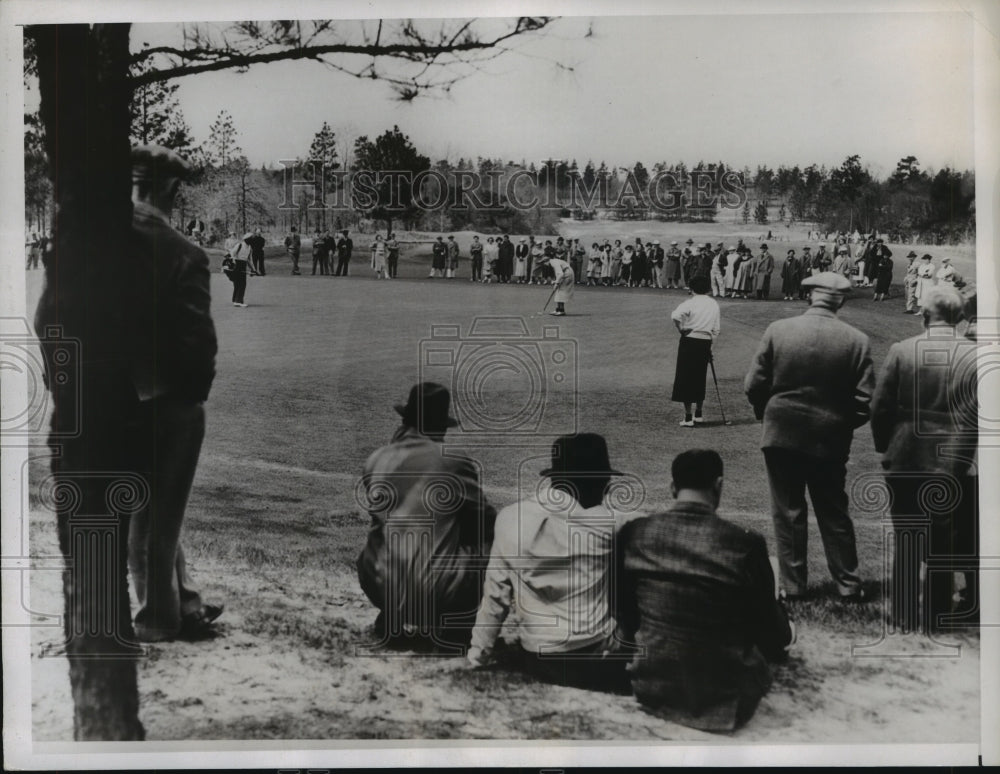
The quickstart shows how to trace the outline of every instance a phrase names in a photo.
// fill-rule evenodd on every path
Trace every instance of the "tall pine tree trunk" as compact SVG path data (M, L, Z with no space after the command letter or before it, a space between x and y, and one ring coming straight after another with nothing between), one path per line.
M59 541L67 566L64 576L66 646L74 706L74 735L78 741L143 739L143 729L139 721L135 655L127 589L128 515L145 496L145 485L128 467L126 418L136 397L129 381L124 349L127 240L131 221L128 58L129 24L110 25L50 25L28 28L36 40L42 117L54 189L56 250L46 272L46 285L36 313L36 328L45 352L54 407L50 438ZM60 349L60 342L74 339L79 346ZM68 362L58 352L70 353Z

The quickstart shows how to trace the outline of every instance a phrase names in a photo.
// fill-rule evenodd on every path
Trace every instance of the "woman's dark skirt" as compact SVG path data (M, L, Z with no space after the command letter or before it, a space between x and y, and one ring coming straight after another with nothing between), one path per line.
M712 341L708 339L693 338L685 336L680 339L677 358L675 376L671 398L672 402L691 403L699 403L704 401L706 390L706 377L711 351Z

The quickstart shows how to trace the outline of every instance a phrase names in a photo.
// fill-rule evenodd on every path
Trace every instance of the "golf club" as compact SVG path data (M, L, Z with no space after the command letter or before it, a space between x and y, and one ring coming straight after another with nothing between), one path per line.
M725 425L731 425L731 422L726 419L718 384L716 373L714 366L714 359L710 352L709 359L709 363L712 374L720 410L724 426Z
M540 314L544 313L548 305L551 301L555 293L558 288L558 283L556 283L553 288L553 289L545 303L539 313Z

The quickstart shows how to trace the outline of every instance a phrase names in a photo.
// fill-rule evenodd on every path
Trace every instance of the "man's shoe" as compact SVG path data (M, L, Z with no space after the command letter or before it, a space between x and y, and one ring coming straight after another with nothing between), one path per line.
M701 424L705 421L704 420L703 416L695 415L692 421L696 424Z
M683 420L679 422L679 426L684 427L694 427L696 423L692 420Z
M847 604L862 604L867 602L867 598L866 594L862 588L859 588L851 594L840 596L840 602Z
M225 606L219 605L204 604L201 610L183 617L180 630L177 639L192 641L214 637L216 633L212 623L221 616Z

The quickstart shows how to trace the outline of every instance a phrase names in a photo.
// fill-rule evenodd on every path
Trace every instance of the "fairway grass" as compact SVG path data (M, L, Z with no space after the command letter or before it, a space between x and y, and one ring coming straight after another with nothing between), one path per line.
M468 671L462 660L370 651L375 612L359 589L353 565L369 525L355 492L365 457L389 440L399 421L394 409L417 379L432 375L454 389L459 413L477 394L484 402L479 419L513 417L535 398L544 404L536 426L519 426L516 436L450 433L448 443L478 460L487 497L498 509L533 491L555 434L588 430L606 435L613 465L628 474L632 496L621 503L628 517L669 507L669 463L678 452L694 447L716 448L727 466L720 515L763 534L774 552L768 489L757 424L742 392L743 378L764 328L773 320L802 313L805 302L722 300L722 333L713 353L728 425L723 425L711 383L702 427L679 428L680 407L668 401L678 341L669 312L688 295L683 291L578 288L564 319L537 315L549 288L473 284L465 279L426 279L424 255L414 248L404 255L399 280L377 281L358 258L351 278L289 276L287 258L269 258L267 277L250 279L246 309L229 304L230 284L218 271L212 276L213 310L219 337L218 374L207 406L208 428L185 524L184 548L206 598L226 602L218 639L153 646L140 665L141 714L149 739L281 738L286 739L617 739L723 741L644 713L634 699L537 684L500 664L482 671ZM791 605L800 639L750 724L734 735L738 741L784 743L972 742L978 739L978 635L966 634L943 637L952 648L920 638L885 639L882 621L885 519L853 505L861 569L872 603L856 608L835 603L815 522L810 516L809 563L811 599ZM57 649L58 628L33 632L33 703L36 740L72 738L64 660L36 657ZM845 306L841 317L869 335L877 370L893 342L920 332L919 318L903 315L898 286L893 300L877 304L861 291ZM857 430L848 470L848 488L881 471L868 426ZM509 365L537 356L540 383L508 367L479 382L460 367L471 351ZM57 555L53 514L35 509L30 523L33 554ZM58 574L38 572L32 580L32 607L52 611L61 605ZM476 318L504 318L527 327L527 337L469 336ZM455 352L455 367L428 366L428 346ZM38 458L31 468L37 482L48 462ZM459 333L441 337L440 325ZM34 274L31 299L40 291Z

